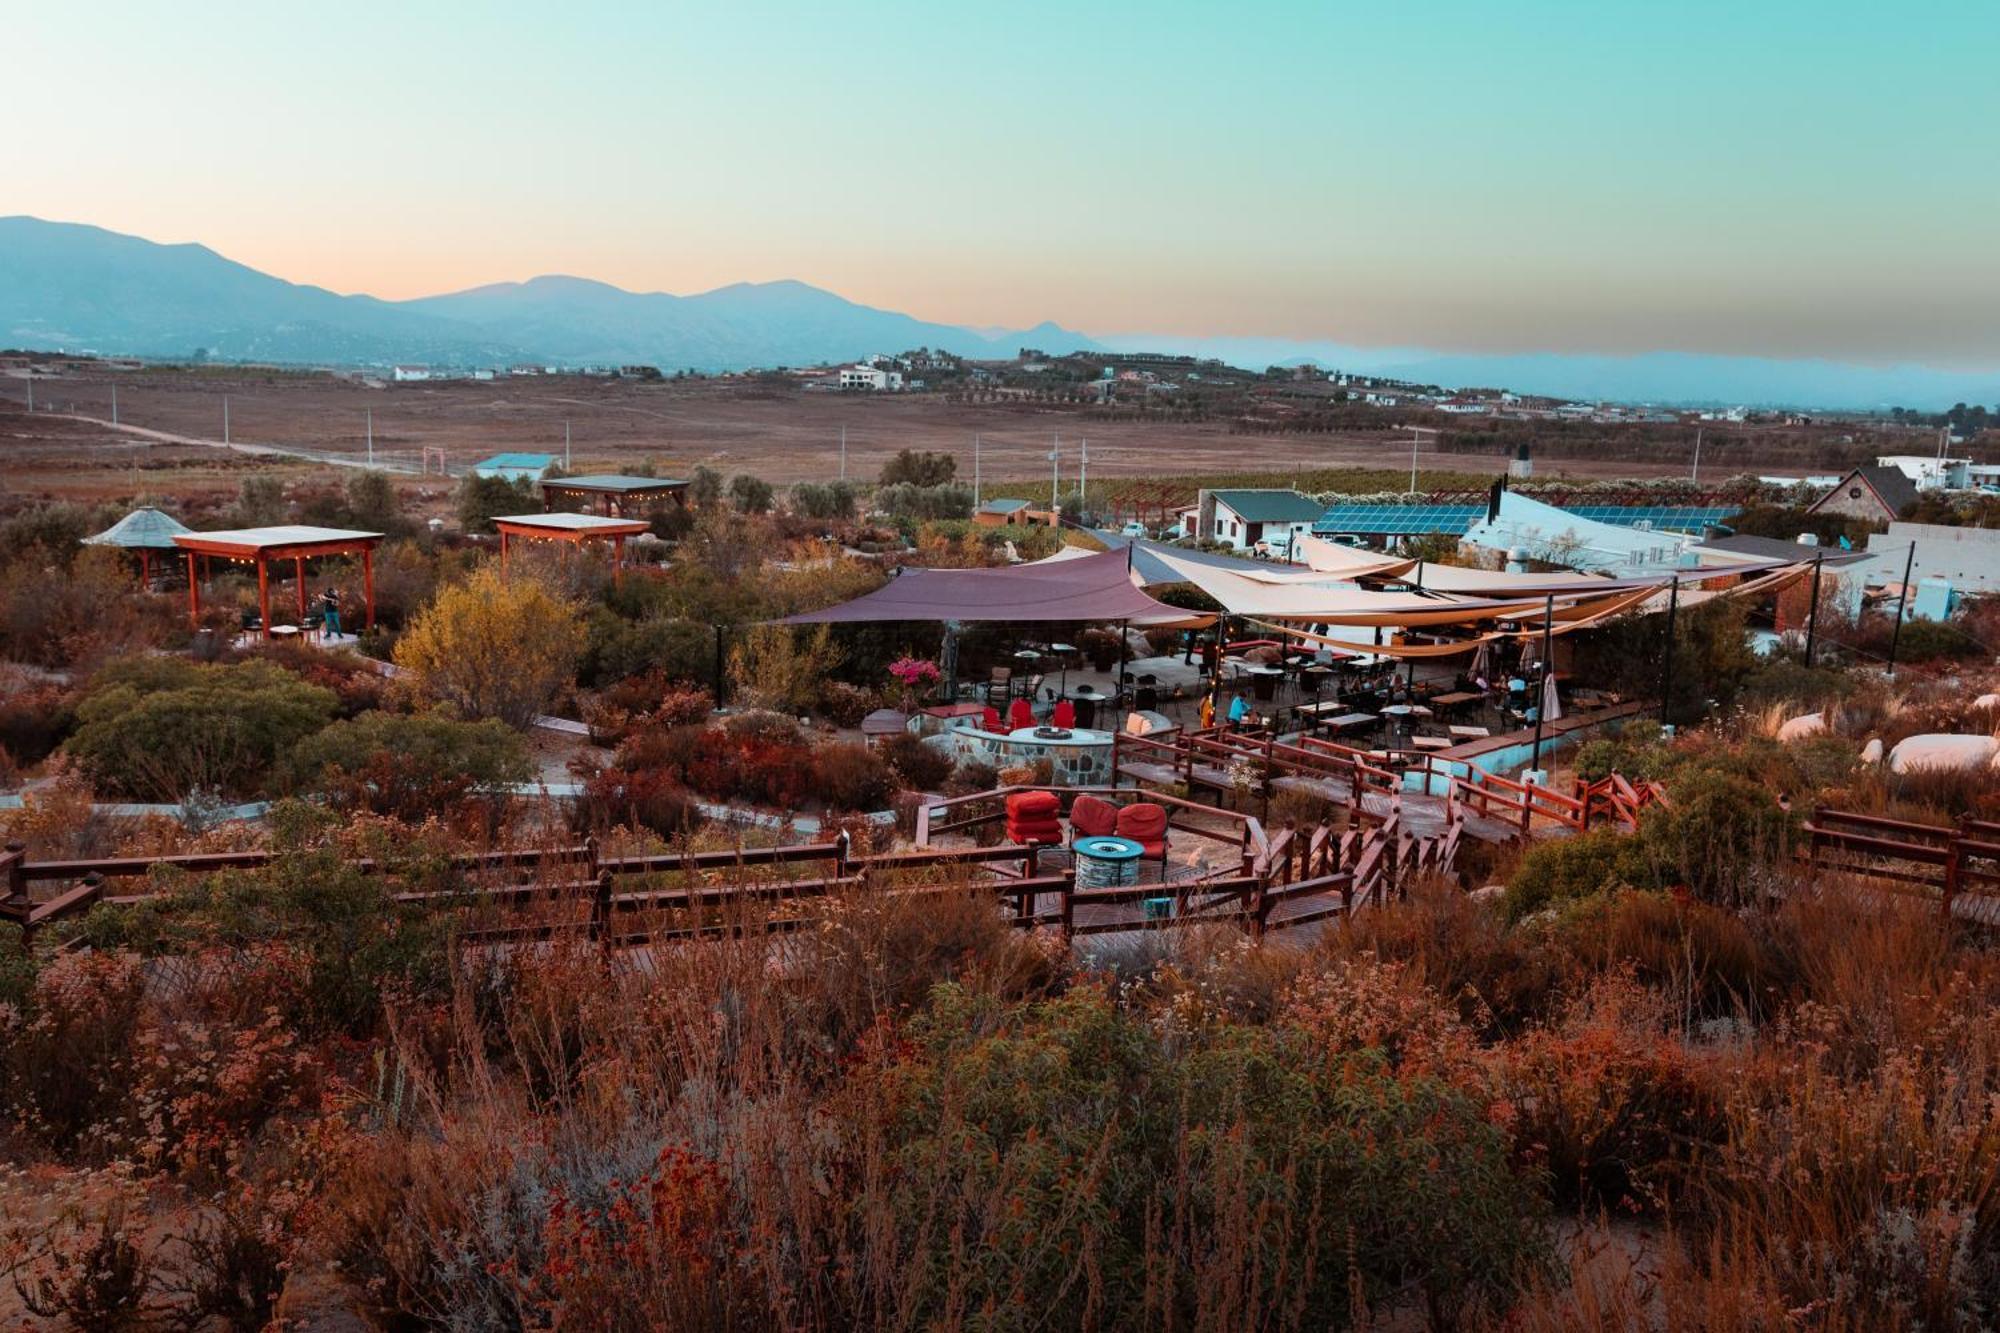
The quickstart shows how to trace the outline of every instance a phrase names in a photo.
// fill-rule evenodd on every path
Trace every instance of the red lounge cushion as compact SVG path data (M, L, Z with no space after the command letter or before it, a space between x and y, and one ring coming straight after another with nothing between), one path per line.
M1115 834L1118 822L1118 807L1112 803L1091 795L1085 794L1077 797L1072 807L1070 822L1073 833L1077 836L1109 836Z
M1072 702L1064 700L1055 705L1051 717L1052 726L1067 729L1076 725L1076 711Z
M1020 729L1034 726L1035 722L1031 706L1026 700L1016 699L1010 706L1008 719L1010 729Z
M1137 803L1120 809L1117 819L1117 835L1141 843L1147 855L1163 855L1166 846L1167 813L1164 807L1150 803Z
M997 732L1001 729L1002 723L1001 715L996 707L989 705L983 708L981 728L989 732Z

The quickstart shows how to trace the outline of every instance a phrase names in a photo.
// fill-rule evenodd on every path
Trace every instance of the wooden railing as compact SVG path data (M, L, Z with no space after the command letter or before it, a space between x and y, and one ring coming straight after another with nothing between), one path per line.
M1043 866L1043 850L1032 846L940 847L856 857L845 835L826 843L616 857L600 856L595 843L466 854L450 859L450 870L469 877L517 874L515 882L474 882L394 893L391 900L408 907L470 910L462 940L495 945L583 933L611 948L714 935L786 931L811 923L813 916L774 911L784 904L858 890L892 897L982 890L1014 906L1010 920L1017 928L1055 927L1068 936L1232 922L1256 935L1346 913L1403 889L1405 875L1450 868L1457 850L1456 823L1441 838L1411 842L1394 812L1382 826L1335 836L1327 824L1303 831L1288 827L1269 840L1256 820L1238 816L1241 833L1230 834L1180 821L1171 826L1236 847L1236 862L1198 877L1103 888L1077 888L1072 869ZM0 919L13 920L27 935L98 906L131 906L155 900L159 891L117 892L114 886L167 868L193 875L270 867L279 855L262 851L147 857L32 861L17 843L0 853ZM1146 903L1140 919L1078 921L1078 911ZM957 867L966 877L955 883L908 884L907 872ZM395 874L392 866L362 859L345 863L363 874ZM1166 796L1158 800L1184 812L1226 813ZM1294 904L1317 897L1324 900L1293 912ZM536 920L519 919L527 909L540 909Z
M2000 926L2000 823L1963 818L1955 825L1932 825L1855 812L1821 809L1806 824L1805 860L1810 874L1842 869L1903 886L1926 895L1935 892L1942 914Z

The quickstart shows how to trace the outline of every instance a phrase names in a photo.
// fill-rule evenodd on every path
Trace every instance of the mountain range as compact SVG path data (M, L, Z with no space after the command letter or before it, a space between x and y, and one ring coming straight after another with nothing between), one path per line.
M1290 340L1135 334L1094 338L1046 322L1024 331L939 324L853 302L798 281L739 283L694 295L635 293L586 278L552 275L401 302L337 293L264 274L197 244L161 244L87 225L16 216L0 218L0 345L160 357L341 365L428 362L449 365L643 365L706 371L817 364L926 346L974 358L1010 358L1024 345L1053 353L1114 350L1200 354L1251 367L1302 362L1447 386L1491 386L1586 400L1868 409L1897 405L1937 410L1958 402L2000 404L2000 372L1666 352L1620 357L1554 353L1481 355Z

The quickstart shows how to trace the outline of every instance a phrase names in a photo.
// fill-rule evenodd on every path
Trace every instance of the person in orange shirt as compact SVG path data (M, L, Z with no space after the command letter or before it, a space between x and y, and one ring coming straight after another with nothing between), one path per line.
M1215 709L1212 695L1204 695L1199 706L1198 715L1200 728L1205 730L1213 727Z

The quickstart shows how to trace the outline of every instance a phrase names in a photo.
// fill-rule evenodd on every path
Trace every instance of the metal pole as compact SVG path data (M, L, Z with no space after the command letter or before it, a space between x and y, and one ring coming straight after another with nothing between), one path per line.
M1670 587L1670 599L1665 626L1665 639L1661 691L1661 720L1663 724L1668 722L1673 673L1675 640L1674 636L1677 607L1678 579L1677 573L1672 579Z
M565 441L564 464L565 472L571 468L571 425L567 419L565 423Z
M1811 586L1811 604L1809 609L1808 630L1805 647L1804 664L1808 669L1812 668L1816 638L1816 627L1824 552L1815 556Z
M1413 495L1417 493L1418 454L1418 447L1420 439L1419 428L1412 427L1412 444L1410 493Z
M1055 513L1059 503L1060 447L1059 432L1052 435L1052 450L1050 456L1052 468L1051 515Z
M1887 663L1887 672L1893 678L1901 626L1906 608L1910 599L1910 580L1912 575L1915 545L1913 540L1908 549L1905 572L1902 584L1902 592L1898 599L1898 606Z
M117 387L115 383L111 388L111 421L114 426L119 425L119 416L117 398Z
M717 707L721 707L725 700L724 647L724 628L720 623L714 626L715 635L714 658L714 696Z
M1544 623L1541 650L1541 667L1537 684L1535 711L1536 720L1530 769L1538 772L1546 708L1547 686L1550 673L1551 640L1553 616L1553 593L1546 597Z
M224 441L226 445L231 442L229 400L225 394L223 398L224 436Z
M366 439L367 461L371 467L373 463L372 408L366 408L365 412L366 420Z
M840 432L839 479L845 481L847 477L847 436L846 427L843 422Z
M981 476L981 438L976 432L975 437L974 503L976 509L980 502Z
M1087 511L1087 438L1081 442L1081 448L1079 470L1079 517Z
M33 370L31 365L27 372L26 384L27 388L27 409L30 414L34 411L33 380Z
M1691 473L1691 484L1698 484L1699 463L1702 438L1702 428L1698 427L1694 451L1693 467Z

